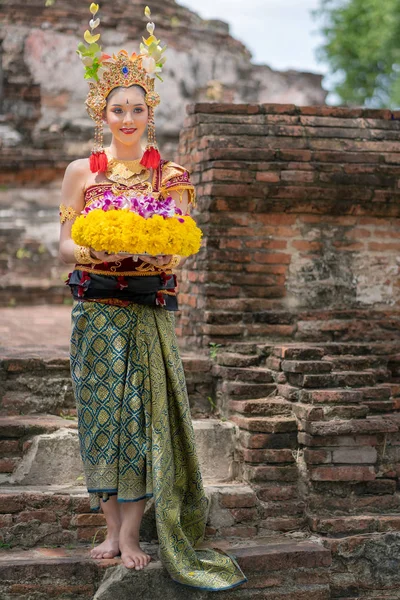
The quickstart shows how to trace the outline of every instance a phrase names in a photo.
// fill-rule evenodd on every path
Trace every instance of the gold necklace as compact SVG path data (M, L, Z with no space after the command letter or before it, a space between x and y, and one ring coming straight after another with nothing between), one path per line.
M108 179L120 185L128 187L132 187L139 184L142 184L148 180L150 173L150 171L140 164L140 159L129 161L117 159L108 154L107 153L108 163L107 170L105 174Z

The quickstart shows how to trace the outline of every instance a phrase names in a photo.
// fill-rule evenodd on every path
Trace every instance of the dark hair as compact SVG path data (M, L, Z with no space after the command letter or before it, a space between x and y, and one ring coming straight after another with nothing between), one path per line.
M133 85L127 87L121 86L119 86L110 91L110 92L107 97L107 104L114 92L121 90L130 89L135 88L141 91L143 95L143 98L146 94L146 93L145 89L141 86L137 84L133 84Z

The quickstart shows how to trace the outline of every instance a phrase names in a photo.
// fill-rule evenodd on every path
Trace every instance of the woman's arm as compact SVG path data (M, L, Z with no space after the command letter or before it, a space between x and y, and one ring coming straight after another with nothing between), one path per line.
M84 190L87 172L87 166L83 164L83 160L78 160L73 162L67 167L62 185L61 202L65 207L70 208L75 212L75 218L66 220L61 224L60 233L59 256L62 261L69 264L76 262L74 251L77 246L73 241L71 237L71 228L76 217L80 214L84 207Z
M73 162L67 167L62 185L61 204L68 208L75 215L74 218L65 220L61 225L60 234L59 255L62 261L68 264L78 262L75 253L78 247L71 238L71 231L74 220L82 211L85 205L84 194L85 187L88 175L88 162L85 158ZM90 254L96 263L96 259L101 261L114 262L122 257L118 255L109 255L104 252L96 252L91 249Z

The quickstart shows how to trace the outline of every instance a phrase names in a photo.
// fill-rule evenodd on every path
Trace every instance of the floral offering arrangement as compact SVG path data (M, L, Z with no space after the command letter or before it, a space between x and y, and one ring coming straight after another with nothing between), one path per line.
M120 195L116 196L108 190L101 199L95 201L85 208L81 215L76 219L72 227L72 239L79 245L90 247L97 251L105 251L113 254L120 253L157 255L172 254L187 256L197 253L200 248L202 233L192 218L188 215L182 215L182 211L176 206L172 197L168 197L164 200L158 200L153 197L145 196L139 196L131 198Z

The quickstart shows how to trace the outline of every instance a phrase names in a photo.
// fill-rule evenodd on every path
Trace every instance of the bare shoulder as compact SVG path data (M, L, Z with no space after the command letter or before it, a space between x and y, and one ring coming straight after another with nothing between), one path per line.
M88 178L91 172L90 170L89 161L86 157L86 159L78 159L72 162L68 165L65 174L67 178L72 176L80 178Z
M91 174L90 170L89 161L86 159L79 159L70 163L67 168L64 177L61 194L62 196L62 203L75 209L81 211L84 205L84 191L86 183Z

